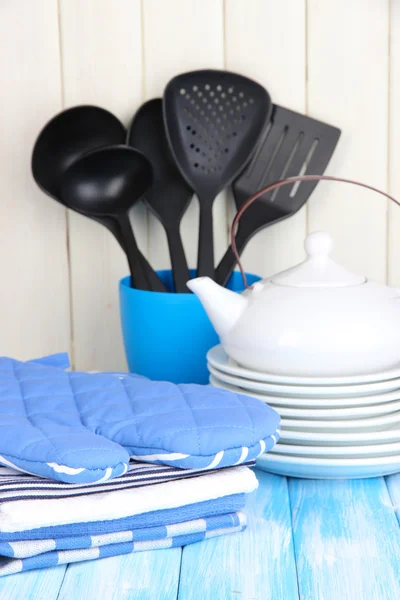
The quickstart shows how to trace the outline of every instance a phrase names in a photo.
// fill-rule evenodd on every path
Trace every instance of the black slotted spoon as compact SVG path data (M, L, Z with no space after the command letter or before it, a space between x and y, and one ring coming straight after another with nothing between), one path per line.
M163 101L164 119L168 141L175 161L182 174L199 199L200 217L197 268L197 276L208 276L214 279L215 273L214 260L212 207L216 196L237 177L250 159L265 125L270 116L271 102L267 91L257 83L247 78L230 72L214 70L200 70L179 75L171 80L165 90Z
M145 191L144 200L162 224L167 234L175 291L179 293L189 292L186 283L190 278L190 274L180 233L180 223L194 193L174 163L167 141L164 124L161 98L157 98L144 103L133 118L128 134L127 143L142 152L151 163L153 170L153 178L152 185Z
M237 211L241 208L248 198L258 190L275 181L285 178L308 174L323 175L338 142L341 131L335 127L284 108L274 105L271 119L266 128L255 153L251 161L242 174L237 178L232 187ZM243 251L252 236L262 229L295 214L305 203L318 183L318 181L309 181L277 189L263 196L251 205L240 219L235 239L239 256ZM221 260L216 270L216 282L225 286L237 262L231 245Z

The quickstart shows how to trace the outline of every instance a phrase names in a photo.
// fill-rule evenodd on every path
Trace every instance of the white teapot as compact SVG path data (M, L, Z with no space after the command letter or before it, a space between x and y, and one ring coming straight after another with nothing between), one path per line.
M216 330L228 355L244 367L272 374L299 376L334 376L364 375L400 366L400 296L397 290L368 280L363 276L355 275L333 261L330 257L333 245L330 235L324 232L314 232L306 238L305 247L308 257L304 262L271 278L256 283L242 295L225 289L206 276L189 281L187 285L199 298Z

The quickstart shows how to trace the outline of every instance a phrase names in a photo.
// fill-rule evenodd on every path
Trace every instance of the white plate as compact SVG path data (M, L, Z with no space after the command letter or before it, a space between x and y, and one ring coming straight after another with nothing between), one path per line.
M286 456L268 453L261 456L257 459L257 467L268 472L286 476L305 478L321 478L325 479L348 478L360 478L375 477L392 474L400 471L400 454L396 456L388 456L376 458L353 458L349 459L335 458L325 458Z
M261 372L242 367L227 355L222 345L218 345L209 350L207 357L209 363L217 369L223 372L247 379L269 383L273 383L295 385L305 385L309 386L326 385L332 386L353 385L384 381L392 379L400 379L400 364L396 368L376 373L372 373L364 375L337 377L316 377L312 376L304 377L279 375Z
M393 402L368 406L344 408L333 408L327 407L324 409L297 409L290 407L277 406L272 402L268 400L268 405L275 409L279 413L281 417L292 419L311 419L322 420L330 419L334 420L349 419L362 419L389 414L400 411L400 401L398 400Z
M334 433L342 431L358 433L364 431L379 431L397 423L400 425L400 410L395 413L362 419L338 420L310 420L288 419L282 418L281 423L282 429L289 430L304 431L308 432L319 431L329 433Z
M357 433L345 431L339 432L329 433L321 431L299 431L282 429L280 433L280 441L285 444L294 444L312 446L312 445L339 446L373 445L385 443L393 443L400 442L400 422L379 431L362 431Z
M396 391L378 395L349 398L345 397L337 399L335 398L296 398L292 397L276 396L254 392L247 392L248 394L269 404L282 414L282 409L289 411L294 415L297 409L302 410L307 409L324 412L329 410L329 414L340 414L333 411L340 410L346 411L356 409L363 409L362 413L365 417L364 411L372 411L368 414L385 414L399 409L400 405L400 389ZM244 393L242 388L219 381L217 377L210 375L210 383L213 387L217 387L238 393Z
M386 456L395 455L400 456L400 442L385 444L349 446L332 446L310 445L312 446L289 444L284 444L280 441L269 453L290 456L314 456L317 458L348 458L352 457L361 458L376 458Z
M244 390L243 393L254 391L283 396L291 396L300 397L309 396L324 398L350 396L372 395L381 392L388 392L400 389L400 379L394 379L386 381L356 385L330 386L303 386L272 384L245 379L224 373L215 369L212 365L208 364L209 372L223 382L239 387Z

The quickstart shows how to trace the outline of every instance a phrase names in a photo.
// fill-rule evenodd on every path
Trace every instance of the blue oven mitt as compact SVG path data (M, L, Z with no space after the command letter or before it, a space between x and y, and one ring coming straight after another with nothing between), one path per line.
M94 373L70 372L65 370L69 365L67 355L63 354L24 363L10 358L0 358L0 464L37 475L71 483L100 482L125 473L130 458L147 462L171 465L182 468L199 468L210 469L236 465L255 458L272 448L279 438L280 417L276 411L257 399L213 387L190 384L178 385L167 382L154 382L140 376L123 373Z

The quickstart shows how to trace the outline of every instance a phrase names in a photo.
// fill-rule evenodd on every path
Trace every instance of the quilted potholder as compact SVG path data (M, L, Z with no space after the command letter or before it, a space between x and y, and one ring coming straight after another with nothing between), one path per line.
M68 372L52 365L67 366L66 355L59 355L53 359L48 357L41 361L22 362L8 358L0 358L0 463L32 474L72 483L99 482L125 473L130 458L148 462L166 464L184 468L199 468L210 469L235 465L253 459L272 448L278 439L280 418L278 413L257 399L213 387L190 384L178 385L167 382L154 382L143 377L130 374Z

